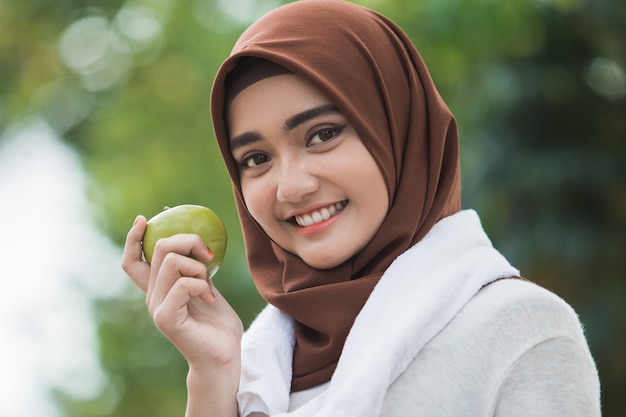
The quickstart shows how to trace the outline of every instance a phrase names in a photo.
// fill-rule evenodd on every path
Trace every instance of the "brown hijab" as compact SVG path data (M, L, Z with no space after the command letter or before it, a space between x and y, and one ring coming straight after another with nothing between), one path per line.
M460 210L460 183L457 130L455 120L438 93L425 65L409 39L393 22L371 10L340 0L302 0L281 7L261 18L244 32L219 70L212 89L211 108L216 137L234 186L252 278L261 294L267 301L293 318L296 324L296 346L294 351L292 389L298 391L329 380L333 373L349 330L375 285L394 259L425 236L438 220ZM225 123L225 100L234 94L226 91L228 74L235 68L242 57L256 57L273 62L309 80L319 87L351 122L380 168L387 186L390 205L388 214L377 234L362 251L341 265L329 270L314 269L273 242L249 214L242 196L237 166L230 153L228 133Z

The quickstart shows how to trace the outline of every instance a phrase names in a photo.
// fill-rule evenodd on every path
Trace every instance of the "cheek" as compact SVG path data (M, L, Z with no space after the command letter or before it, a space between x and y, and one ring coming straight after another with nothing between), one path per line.
M259 181L247 181L243 180L241 186L243 199L248 211L255 221L265 228L265 224L271 213L272 206L272 194L269 187L259 183Z

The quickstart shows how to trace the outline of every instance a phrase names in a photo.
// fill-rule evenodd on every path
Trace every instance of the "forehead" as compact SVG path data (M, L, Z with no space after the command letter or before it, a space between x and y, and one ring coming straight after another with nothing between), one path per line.
M284 74L263 79L248 86L235 96L229 106L227 116L229 136L236 135L239 130L252 128L260 122L284 118L304 110L332 102L317 87L300 76L293 74Z

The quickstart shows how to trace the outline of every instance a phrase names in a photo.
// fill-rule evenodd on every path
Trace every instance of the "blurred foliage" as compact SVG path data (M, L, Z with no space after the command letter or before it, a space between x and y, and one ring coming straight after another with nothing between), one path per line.
M626 211L626 3L616 0L510 0L498 2L479 0L365 0L358 2L388 15L405 29L423 55L440 90L459 121L461 127L464 206L477 208L494 243L531 279L563 296L580 313L601 375L605 416L626 416L626 405L621 399L626 386ZM229 181L214 143L209 114L209 96L213 75L248 22L277 5L277 1L175 0L0 0L0 132L19 120L38 113L79 152L93 181L91 199L98 204L101 228L121 246L136 214L154 215L166 205L192 203L210 206L223 217L229 232L229 252L215 282L248 324L263 304L251 282L245 264L243 245ZM181 415L185 402L185 362L151 323L139 291L130 286L126 298L95 300L100 338L101 363L110 380L98 397L85 400L57 391L58 401L66 416L94 416Z

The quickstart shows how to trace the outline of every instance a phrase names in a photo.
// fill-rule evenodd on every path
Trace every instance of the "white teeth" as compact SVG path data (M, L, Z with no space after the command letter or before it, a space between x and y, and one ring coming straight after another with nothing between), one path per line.
M302 227L306 227L322 221L327 220L345 207L345 202L339 202L308 214L303 215L295 216L295 219L298 225Z
M322 214L319 212L314 212L312 215L313 221L316 223L320 222L324 220Z

